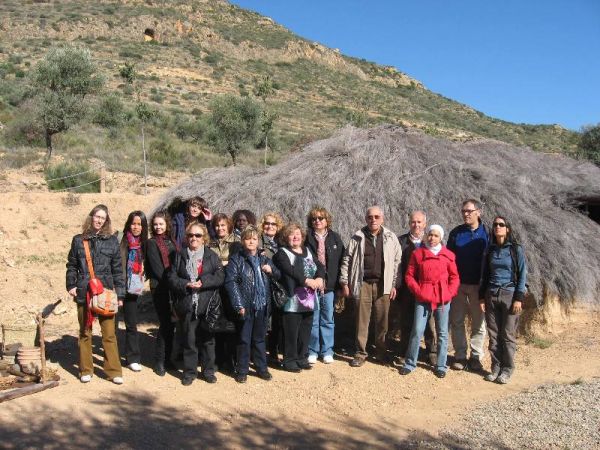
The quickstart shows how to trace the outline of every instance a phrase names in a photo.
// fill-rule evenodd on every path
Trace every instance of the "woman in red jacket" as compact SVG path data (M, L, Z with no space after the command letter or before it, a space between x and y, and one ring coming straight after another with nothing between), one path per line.
M439 225L431 225L427 230L427 236L425 245L415 250L411 257L405 277L405 281L411 292L415 295L416 301L414 316L414 322L406 355L404 365L400 370L400 375L407 375L415 369L422 336L429 317L433 314L438 338L437 351L438 356L435 371L435 375L439 378L444 378L446 374L446 368L448 337L448 322L451 299L457 294L460 281L455 261L455 255L442 244L444 229Z

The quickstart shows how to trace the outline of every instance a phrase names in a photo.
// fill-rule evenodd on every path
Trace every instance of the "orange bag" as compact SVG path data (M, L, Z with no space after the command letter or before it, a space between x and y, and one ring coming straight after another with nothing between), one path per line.
M118 311L118 298L114 290L106 289L98 278L95 277L95 273L94 271L89 248L89 244L87 240L83 240L83 242L88 270L90 274L90 280L88 285L87 300L87 306L89 311L93 314L106 317L113 317Z

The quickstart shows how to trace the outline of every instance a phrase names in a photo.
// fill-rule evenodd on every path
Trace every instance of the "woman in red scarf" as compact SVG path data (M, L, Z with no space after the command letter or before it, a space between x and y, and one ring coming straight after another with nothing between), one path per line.
M151 233L152 237L148 240L145 264L146 275L149 280L153 302L159 321L159 327L156 344L154 372L160 376L164 376L167 369L175 369L171 357L175 328L173 320L170 291L168 286L167 273L175 257L177 250L175 242L171 237L170 225L172 220L166 211L157 211L151 219Z
M141 371L141 357L137 327L137 300L143 289L144 271L144 258L148 237L148 226L145 214L138 210L130 213L123 229L123 236L120 244L123 269L126 282L126 293L122 309L126 328L125 355L129 369L135 372Z

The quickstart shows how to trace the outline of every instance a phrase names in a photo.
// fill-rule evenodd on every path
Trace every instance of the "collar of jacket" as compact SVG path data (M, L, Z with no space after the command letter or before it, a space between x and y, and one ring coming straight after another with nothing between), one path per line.
M379 236L383 236L384 242L391 238L398 239L396 235L388 229L382 225L381 228L381 232L377 235ZM363 227L355 233L355 236L359 237L361 239L365 239L366 237L365 232L363 231L366 227Z

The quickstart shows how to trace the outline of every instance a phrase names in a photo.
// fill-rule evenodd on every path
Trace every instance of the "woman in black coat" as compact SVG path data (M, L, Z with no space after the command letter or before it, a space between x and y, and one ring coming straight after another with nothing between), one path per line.
M179 251L168 274L168 282L174 296L174 309L178 317L183 336L183 357L184 369L182 384L187 386L192 384L197 375L198 355L197 340L200 344L202 375L206 382L213 383L217 381L215 374L215 344L214 335L205 326L205 317L208 305L212 298L219 295L219 288L224 284L224 271L219 257L206 246L210 239L206 226L196 223L191 223L186 229L187 247Z
M146 276L149 280L153 302L159 321L159 328L156 343L154 372L160 376L164 376L167 369L174 369L171 357L175 327L172 319L171 300L167 277L168 271L175 258L177 250L176 245L170 234L170 217L166 211L157 211L151 219L151 231L152 237L148 240L145 263Z
M106 289L114 289L121 307L125 294L125 283L122 270L119 243L116 237L112 233L111 221L106 205L98 205L91 210L84 223L82 233L74 236L68 256L66 276L66 289L76 302L77 306L79 325L79 360L80 382L85 383L90 382L94 371L92 349L92 324L95 318L90 311L87 301L88 285L90 281L90 274L86 260L84 241L89 246L94 274ZM115 331L115 317L98 316L102 334L102 345L105 353L104 364L104 373L116 384L123 384L123 379Z
M249 369L250 353L252 348L252 357L258 376L266 381L273 379L267 367L265 342L271 298L270 278L280 279L280 272L264 254L259 254L259 234L257 228L253 226L247 226L241 234L242 250L231 257L226 269L226 278L225 285L232 308L237 312L239 319L237 323L237 359L235 380L239 383L245 383Z

